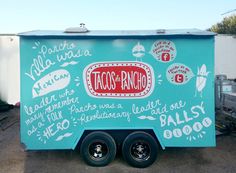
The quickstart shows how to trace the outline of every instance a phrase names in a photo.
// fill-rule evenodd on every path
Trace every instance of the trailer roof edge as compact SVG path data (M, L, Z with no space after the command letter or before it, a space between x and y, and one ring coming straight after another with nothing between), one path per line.
M91 30L87 32L81 33L71 32L73 33L68 33L63 31L57 30L38 30L20 33L19 32L18 36L26 36L33 37L37 36L38 37L46 37L50 36L51 37L55 36L64 37L105 37L135 37L156 36L212 36L217 35L214 33L209 31L205 31L196 29L184 29L170 30L166 30L160 29L162 30Z

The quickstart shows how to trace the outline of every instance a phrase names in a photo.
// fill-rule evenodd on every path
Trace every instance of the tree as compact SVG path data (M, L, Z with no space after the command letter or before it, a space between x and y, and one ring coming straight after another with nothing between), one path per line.
M210 31L215 32L219 34L235 34L236 36L236 15L231 15L233 16L225 17L221 22L214 25L209 29Z

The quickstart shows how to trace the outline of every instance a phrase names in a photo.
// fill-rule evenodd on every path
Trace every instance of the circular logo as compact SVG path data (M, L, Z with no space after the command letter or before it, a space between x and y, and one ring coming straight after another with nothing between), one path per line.
M167 63L173 61L175 58L177 53L175 45L172 41L166 40L159 40L155 42L153 43L155 44L153 44L150 52L156 60L161 61L159 62Z
M172 64L168 67L166 72L166 76L169 82L175 85L182 85L187 83L194 75L191 69L187 66L183 64L179 63L176 63Z
M192 131L192 129L189 125L185 125L182 130L184 131L182 132L186 135L189 135Z
M201 131L203 127L201 123L199 122L195 122L193 126L193 130L197 132Z
M207 117L203 119L202 123L204 127L208 127L212 124L212 120L208 117Z
M169 139L173 138L172 137L172 131L168 130L165 130L164 133L164 138Z

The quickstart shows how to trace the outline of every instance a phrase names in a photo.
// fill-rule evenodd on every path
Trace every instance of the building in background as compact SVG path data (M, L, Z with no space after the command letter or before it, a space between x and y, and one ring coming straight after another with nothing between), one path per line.
M227 75L227 78L235 79L236 77L236 37L231 35L217 35L215 38L215 74L223 74Z
M20 78L19 51L19 38L16 36L12 34L3 34L5 35L0 35L0 99L7 102L11 104L14 104L20 100L20 94L19 87L20 82Z
M19 40L17 36L9 34L10 35L0 35L0 99L9 103L10 104L14 104L20 100L20 74L19 46ZM215 39L215 74L225 74L229 78L236 79L236 71L235 67L236 61L236 37L229 35L217 35Z

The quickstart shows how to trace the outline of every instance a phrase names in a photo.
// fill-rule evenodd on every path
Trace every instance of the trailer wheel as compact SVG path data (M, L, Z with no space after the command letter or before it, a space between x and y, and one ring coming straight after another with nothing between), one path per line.
M156 141L150 134L140 131L136 131L138 132L134 132L128 135L124 141L122 147L122 153L124 158L127 162L129 164L132 166L140 168L144 168L149 166L155 161L157 156L157 152L158 146Z
M116 144L113 138L107 133L99 131L97 131L89 134L85 137L81 144L80 151L82 157L86 163L92 166L105 166L107 165L114 160L116 153Z

